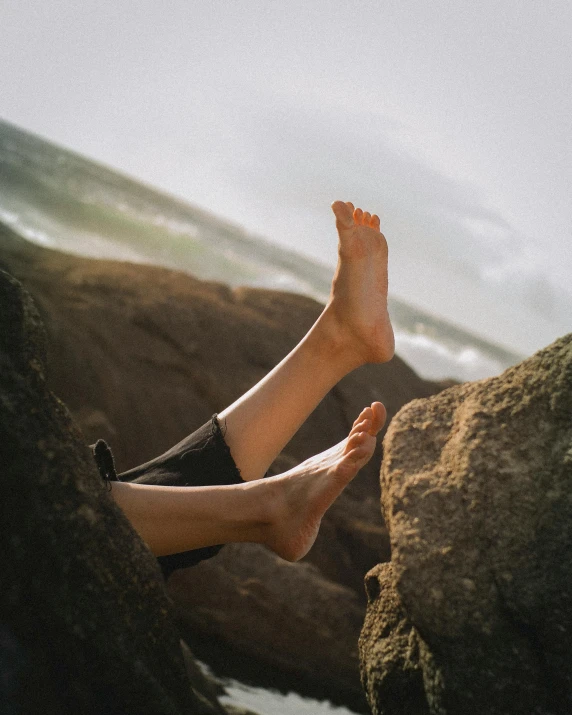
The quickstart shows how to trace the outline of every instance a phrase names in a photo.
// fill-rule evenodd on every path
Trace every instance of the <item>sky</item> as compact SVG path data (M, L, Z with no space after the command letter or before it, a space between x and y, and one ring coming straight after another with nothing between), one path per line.
M339 197L380 215L390 249L390 289L393 294L514 349L529 353L572 329L572 210L570 202L572 163L572 11L568 0L540 2L484 1L477 3L413 0L363 2L275 0L198 1L104 0L1 0L0 5L0 117L172 193L267 238L328 263L335 262L336 242L329 205Z

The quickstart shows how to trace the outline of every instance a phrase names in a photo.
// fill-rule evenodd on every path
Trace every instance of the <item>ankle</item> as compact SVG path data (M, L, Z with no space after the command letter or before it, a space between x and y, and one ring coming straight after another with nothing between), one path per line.
M354 340L336 314L335 309L330 301L325 308L307 337L313 339L315 349L319 352L321 357L325 360L330 368L336 372L338 380L367 362L357 351Z
M264 531L272 532L275 527L285 518L286 508L286 486L284 482L284 475L272 476L246 483L242 486L247 490L255 490L252 492L253 500L256 504L254 522Z

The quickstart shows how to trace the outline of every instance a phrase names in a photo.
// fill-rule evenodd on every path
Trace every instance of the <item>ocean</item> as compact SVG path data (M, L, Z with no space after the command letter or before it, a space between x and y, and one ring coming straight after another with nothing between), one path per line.
M0 121L0 220L26 239L47 247L87 256L161 265L190 273L204 279L224 282L232 286L245 285L304 293L326 302L334 266L320 263L247 232L238 226L96 163ZM524 357L481 338L422 309L390 296L389 309L395 331L397 353L425 378L438 379L475 380L498 374Z

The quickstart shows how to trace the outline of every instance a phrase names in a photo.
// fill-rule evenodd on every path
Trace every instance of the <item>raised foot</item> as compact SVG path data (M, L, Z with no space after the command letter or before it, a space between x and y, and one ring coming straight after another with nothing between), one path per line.
M379 216L365 212L348 202L336 201L332 205L339 237L338 263L332 286L329 302L323 317L345 342L345 350L355 358L356 365L368 362L386 362L394 355L394 336L387 308L388 278L388 249L386 240L380 230Z
M369 407L364 409L357 418L347 438L328 450L307 460L285 474L270 478L266 482L274 481L275 499L274 515L268 530L266 545L281 557L289 561L297 561L307 554L316 539L323 515L358 472L370 459L375 449L377 434L385 422L386 410L380 402L375 402Z

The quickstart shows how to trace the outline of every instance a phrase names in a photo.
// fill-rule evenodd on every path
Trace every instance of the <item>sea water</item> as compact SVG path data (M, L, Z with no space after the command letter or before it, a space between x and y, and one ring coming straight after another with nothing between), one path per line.
M154 264L185 271L207 280L219 280L232 286L245 285L304 293L323 302L327 300L333 268L271 243L221 219L0 121L0 220L24 238L41 245L85 256ZM475 380L497 374L523 357L480 338L461 328L390 296L389 309L396 335L396 352L422 376L433 379Z
M232 705L250 710L258 715L359 715L346 707L333 704L329 701L319 701L313 698L302 696L295 692L283 693L271 688L263 688L245 684L235 679L217 677L208 665L199 661L199 665L205 674L224 688L225 694L219 697L222 705Z
M222 684L227 693L219 699L224 705L228 704L248 708L258 715L358 715L344 706L337 706L327 701L320 701L302 696L293 692L283 694L277 691L246 685L235 680L226 680Z

